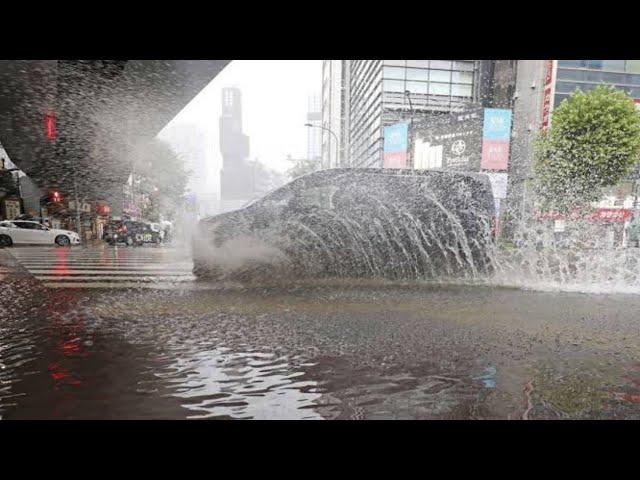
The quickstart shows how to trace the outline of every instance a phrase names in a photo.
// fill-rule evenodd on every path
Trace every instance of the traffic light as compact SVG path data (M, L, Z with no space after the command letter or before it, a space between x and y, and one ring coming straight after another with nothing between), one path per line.
M52 190L50 194L50 199L52 203L59 203L61 200L61 195L59 191L57 190Z
M45 116L45 126L47 138L51 140L55 139L57 137L56 124L56 119L55 114L51 113L47 113Z
M103 215L108 215L110 211L110 207L108 205L104 204L98 204L96 207L98 214Z

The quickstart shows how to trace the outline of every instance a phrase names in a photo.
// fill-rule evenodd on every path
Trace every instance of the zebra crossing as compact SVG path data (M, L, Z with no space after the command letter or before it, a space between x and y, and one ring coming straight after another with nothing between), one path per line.
M165 246L157 247L112 247L105 245L83 247L11 247L10 252L23 267L46 287L55 288L174 288L195 280L192 271L193 263L187 253L179 249Z

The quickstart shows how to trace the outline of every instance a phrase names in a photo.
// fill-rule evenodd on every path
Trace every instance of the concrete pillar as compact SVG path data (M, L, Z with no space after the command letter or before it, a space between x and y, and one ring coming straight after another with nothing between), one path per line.
M545 72L545 60L519 60L517 66L515 97L513 112L513 120L508 190L503 221L503 236L507 239L513 240L520 224L531 214L532 204L531 192L525 181L533 175L533 158L534 140L540 131L542 119L543 87Z

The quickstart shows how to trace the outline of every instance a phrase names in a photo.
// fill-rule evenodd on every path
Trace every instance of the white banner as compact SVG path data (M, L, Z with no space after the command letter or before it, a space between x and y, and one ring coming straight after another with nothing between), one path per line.
M508 175L507 173L488 173L485 175L488 175L491 183L494 198L499 199L505 199L507 195Z

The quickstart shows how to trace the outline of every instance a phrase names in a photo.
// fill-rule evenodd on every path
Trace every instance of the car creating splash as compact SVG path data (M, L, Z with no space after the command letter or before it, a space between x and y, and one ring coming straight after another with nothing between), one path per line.
M270 278L374 277L400 279L464 277L471 278L487 275L493 268L493 251L492 228L495 216L494 203L489 180L485 175L449 172L381 169L332 169L313 173L297 179L241 209L201 220L193 243L194 273L199 277L227 280L246 280Z

